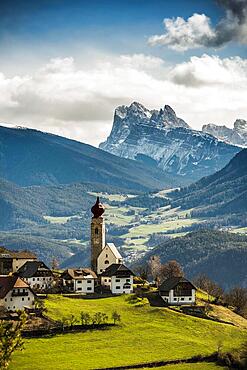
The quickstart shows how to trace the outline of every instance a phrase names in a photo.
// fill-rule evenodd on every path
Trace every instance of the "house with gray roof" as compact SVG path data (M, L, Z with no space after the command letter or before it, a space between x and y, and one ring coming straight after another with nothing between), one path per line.
M196 287L190 281L183 277L170 277L161 284L159 289L159 293L166 304L170 305L174 305L195 304L196 300Z
M101 285L106 288L110 289L110 291L114 294L129 294L133 292L133 281L134 273L128 268L123 264L111 264L101 275Z
M53 287L54 283L54 275L50 268L46 266L44 262L40 261L28 261L22 266L21 266L17 272L17 275L22 278L25 282L29 284L32 289L36 291L44 291L48 290Z

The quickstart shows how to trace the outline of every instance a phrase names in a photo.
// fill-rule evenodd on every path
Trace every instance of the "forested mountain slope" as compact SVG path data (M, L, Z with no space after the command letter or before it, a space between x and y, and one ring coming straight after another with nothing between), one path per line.
M95 183L118 187L122 189L135 190L145 190L165 187L174 184L174 178L165 174L160 170L138 162L118 157L92 146L62 137L30 129L24 129L0 127L0 177L22 186L35 185L48 185L67 184L79 182Z
M247 286L247 274L246 270L247 262L247 236L226 232L210 230L202 230L190 233L182 237L171 239L160 244L146 254L138 263L143 263L148 261L151 256L158 255L163 263L175 259L182 265L187 276L192 278L199 274L205 274L226 288L236 285L240 285Z
M199 181L172 194L171 195L173 199L172 204L175 206L179 206L183 209L188 209L197 207L194 213L199 216L211 216L228 214L241 213L247 212L247 149L243 149L221 170L210 176L203 178Z

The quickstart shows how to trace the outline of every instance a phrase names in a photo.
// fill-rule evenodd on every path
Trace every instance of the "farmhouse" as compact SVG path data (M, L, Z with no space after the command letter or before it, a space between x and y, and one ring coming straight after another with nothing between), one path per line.
M20 277L26 282L30 285L31 288L37 291L44 291L51 288L53 285L54 280L54 276L52 272L44 263L45 262L37 261L27 261L24 265L20 267L17 273L19 277Z
M82 268L78 269L68 269L62 273L61 278L62 278L63 286L68 292L83 293L94 293L95 280L97 279L97 275L90 269L86 268Z
M17 276L0 276L0 308L1 306L10 311L21 310L25 308L25 307L32 308L34 303L35 293L31 289L27 283Z
M162 298L167 304L172 305L195 304L196 298L196 288L191 282L186 279L182 277L171 277L164 281L161 285L159 289L159 293Z
M101 275L101 282L102 286L107 287L108 287L113 294L129 294L133 292L133 279L134 275L132 271L128 269L125 265L121 264L111 264Z
M28 261L33 261L37 260L37 259L36 255L29 251L11 251L3 247L0 247L0 275L8 275L9 273L13 273L18 271L18 269Z

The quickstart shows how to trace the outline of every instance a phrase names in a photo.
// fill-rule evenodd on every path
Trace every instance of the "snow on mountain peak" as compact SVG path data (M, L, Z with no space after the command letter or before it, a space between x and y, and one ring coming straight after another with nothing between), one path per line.
M237 132L247 134L247 121L243 119L237 119L234 123L234 128Z

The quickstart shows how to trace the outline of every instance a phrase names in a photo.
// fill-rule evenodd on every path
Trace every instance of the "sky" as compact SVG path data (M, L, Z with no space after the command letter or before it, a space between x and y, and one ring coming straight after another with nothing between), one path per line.
M97 146L101 142L109 135L112 125L115 108L120 105L129 105L134 101L138 101L149 109L160 108L167 104L194 129L201 129L202 125L210 123L232 127L236 118L247 119L247 0L72 0L1 0L0 5L0 124L30 127L68 137Z

